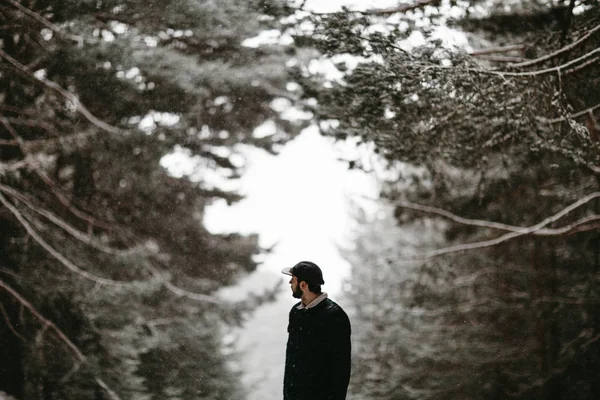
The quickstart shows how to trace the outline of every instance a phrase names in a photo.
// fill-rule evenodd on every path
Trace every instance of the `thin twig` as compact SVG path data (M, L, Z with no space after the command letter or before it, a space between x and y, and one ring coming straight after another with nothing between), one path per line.
M591 65L596 64L600 59L600 57L595 57L583 63L568 69L564 71L564 75L569 75L586 68Z
M28 310L42 323L44 327L52 330L62 342L66 344L78 361L82 363L86 362L87 360L83 353L79 349L66 335L66 334L51 321L42 316L29 302L7 284L0 279L0 288L6 291L20 303L24 307ZM113 400L120 400L120 397L111 389L110 389L102 379L98 377L94 377L95 381L106 391Z

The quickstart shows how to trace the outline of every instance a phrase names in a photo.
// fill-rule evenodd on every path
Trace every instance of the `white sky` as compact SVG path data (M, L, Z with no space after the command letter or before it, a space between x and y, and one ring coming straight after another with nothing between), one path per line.
M246 171L241 181L241 190L246 199L229 207L224 201L216 202L207 208L204 224L212 232L260 233L260 244L267 247L277 244L274 252L267 257L262 268L276 273L277 279L285 279L278 273L281 269L302 260L312 260L321 266L324 272L327 292L338 292L343 278L348 276L348 264L338 255L337 246L349 241L354 221L350 214L352 201L360 202L362 195L377 197L378 185L374 177L358 170L348 170L348 163L338 160L342 155L353 159L357 156L340 145L334 145L332 140L321 136L315 126L306 129L295 139L286 145L276 157L256 148L246 153L247 159Z

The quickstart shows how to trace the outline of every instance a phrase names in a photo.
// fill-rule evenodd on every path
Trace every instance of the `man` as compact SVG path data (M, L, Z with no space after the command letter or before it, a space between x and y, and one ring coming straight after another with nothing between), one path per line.
M284 380L284 400L345 400L350 376L351 348L350 338L351 334L350 322L347 315L341 307L327 297L327 293L321 292L321 286L324 282L321 269L315 263L303 261L290 268L283 268L282 273L291 276L290 283L293 296L302 300L293 306L290 312L288 330L289 335L287 344Z

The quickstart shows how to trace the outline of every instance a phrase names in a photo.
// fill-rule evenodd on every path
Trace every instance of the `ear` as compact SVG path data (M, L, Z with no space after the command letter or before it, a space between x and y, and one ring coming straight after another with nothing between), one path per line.
M308 289L308 285L306 281L301 281L299 284L300 289L302 289L304 291Z

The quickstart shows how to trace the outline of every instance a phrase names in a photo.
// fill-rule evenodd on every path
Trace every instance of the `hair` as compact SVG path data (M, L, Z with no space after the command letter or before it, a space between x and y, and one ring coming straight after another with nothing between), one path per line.
M321 289L321 285L317 285L313 284L307 282L308 286L308 289L312 292L317 294L321 294L322 293Z

